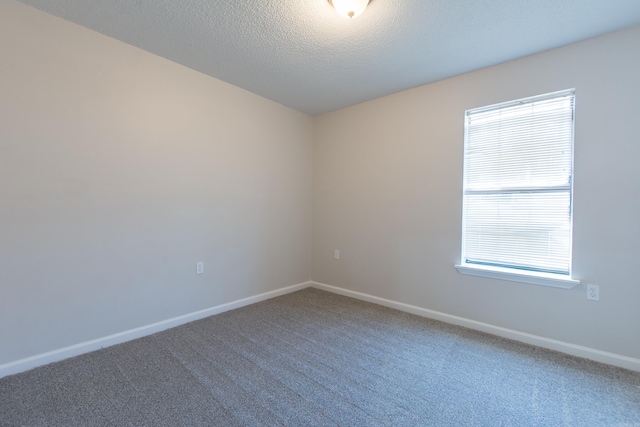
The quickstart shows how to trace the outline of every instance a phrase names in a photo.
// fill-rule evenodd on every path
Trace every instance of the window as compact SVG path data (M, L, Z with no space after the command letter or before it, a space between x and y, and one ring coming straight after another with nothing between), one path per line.
M569 288L579 283L571 278L572 224L572 180L573 170L574 90L563 91L466 111L465 116L463 207L463 219L461 264L456 266L460 272L510 280Z

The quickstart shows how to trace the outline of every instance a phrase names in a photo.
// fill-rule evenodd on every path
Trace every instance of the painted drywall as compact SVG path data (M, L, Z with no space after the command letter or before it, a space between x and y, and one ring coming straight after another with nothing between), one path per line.
M637 135L637 101L640 97L640 54L640 26L460 76L314 118L314 184L312 280L456 316L634 358L640 358L640 309L640 283L631 267L640 256L640 182L637 165L640 152ZM584 284L568 290L462 275L452 267L460 261L464 110L569 88L576 88L573 275ZM600 302L587 301L585 284L600 284ZM334 249L340 249L340 260L334 260Z
M6 363L306 281L310 277L312 117L11 0L0 0L0 364ZM204 275L196 275L196 261L204 261Z

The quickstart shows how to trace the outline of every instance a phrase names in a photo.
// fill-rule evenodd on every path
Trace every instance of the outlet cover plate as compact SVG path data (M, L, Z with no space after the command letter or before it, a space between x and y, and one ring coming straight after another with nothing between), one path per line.
M587 285L587 299L597 301L599 300L599 286L597 285Z

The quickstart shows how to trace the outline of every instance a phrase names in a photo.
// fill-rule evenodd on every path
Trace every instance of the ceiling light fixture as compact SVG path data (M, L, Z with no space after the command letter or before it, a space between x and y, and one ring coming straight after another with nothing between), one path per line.
M353 18L361 14L365 9L369 3L370 0L328 0L334 7L339 14L347 18Z

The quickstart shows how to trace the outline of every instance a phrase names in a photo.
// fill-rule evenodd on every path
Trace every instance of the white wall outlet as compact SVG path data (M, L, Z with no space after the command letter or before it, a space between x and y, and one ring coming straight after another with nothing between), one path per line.
M196 265L196 274L203 274L204 272L204 263L202 262L197 262Z
M334 250L334 259L338 260L340 257L340 251L338 250Z
M599 299L599 286L597 285L587 285L587 299L592 300L598 301Z

